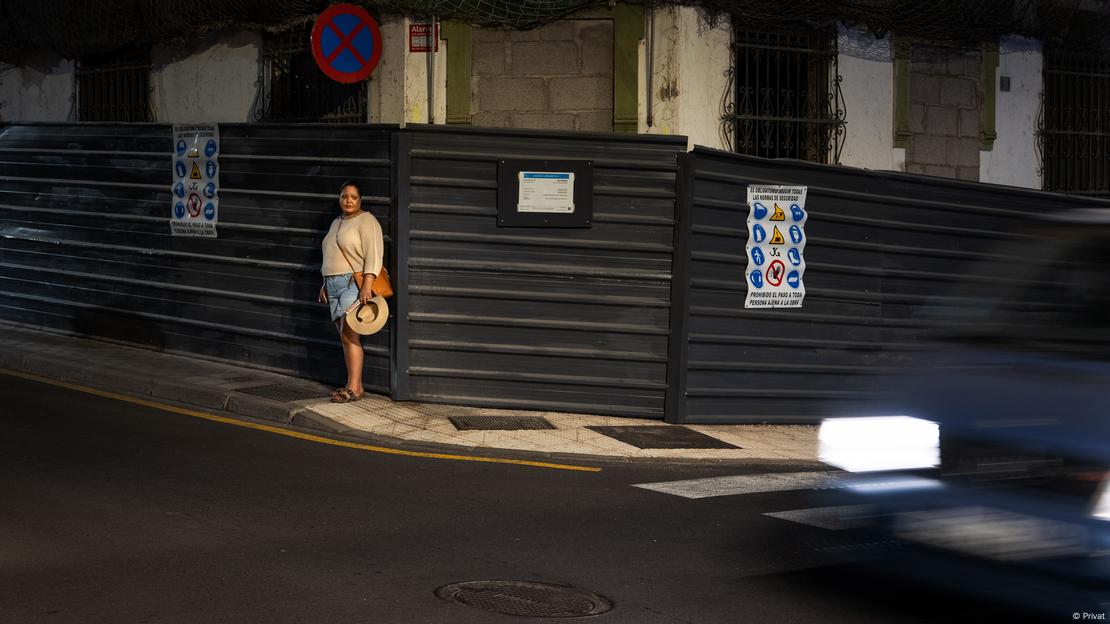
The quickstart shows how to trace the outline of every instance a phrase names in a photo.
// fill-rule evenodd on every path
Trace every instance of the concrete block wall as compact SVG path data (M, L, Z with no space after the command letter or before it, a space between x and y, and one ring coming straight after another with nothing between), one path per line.
M526 31L508 31L496 29L474 29L471 121L475 126L513 128L531 128L609 132L613 130L613 22L607 19L576 19L554 22L542 28Z
M980 50L915 46L911 57L909 81L910 99L909 122L913 135L906 156L906 171L947 178L978 181L980 164L980 109L982 98L979 84L982 59Z

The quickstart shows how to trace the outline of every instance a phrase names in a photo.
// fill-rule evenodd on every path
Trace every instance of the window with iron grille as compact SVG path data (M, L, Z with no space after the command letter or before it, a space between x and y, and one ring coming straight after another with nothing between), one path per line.
M776 27L757 30L737 29L734 41L734 63L730 71L735 86L733 103L726 107L723 122L733 150L740 153L771 158L789 158L825 163L838 161L844 137L844 115L837 64L836 30L788 29Z
M1042 155L1043 189L1087 196L1110 198L1110 92L1110 58L1059 52L1046 48L1044 58L1042 111L1038 129L1038 144Z
M150 104L150 64L149 47L127 49L107 55L79 59L76 68L77 120L84 121L144 122L153 120Z
M255 118L261 121L314 121L344 123L363 123L367 121L368 81L346 84L334 81L324 74L315 63L310 47L311 23L306 28L275 34L268 34L264 39L261 91Z

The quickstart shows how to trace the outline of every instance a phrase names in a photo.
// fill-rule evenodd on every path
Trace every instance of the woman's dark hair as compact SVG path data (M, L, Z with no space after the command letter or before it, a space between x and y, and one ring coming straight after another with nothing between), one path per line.
M345 181L340 187L339 192L341 195L344 189L349 186L354 186L361 198L361 188L358 182L351 180Z

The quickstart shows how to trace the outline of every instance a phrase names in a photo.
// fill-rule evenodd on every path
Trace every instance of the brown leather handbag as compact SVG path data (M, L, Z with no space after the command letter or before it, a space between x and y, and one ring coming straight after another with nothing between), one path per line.
M391 283L388 271L384 264L371 286L372 294L380 296L387 299L394 295L394 290Z

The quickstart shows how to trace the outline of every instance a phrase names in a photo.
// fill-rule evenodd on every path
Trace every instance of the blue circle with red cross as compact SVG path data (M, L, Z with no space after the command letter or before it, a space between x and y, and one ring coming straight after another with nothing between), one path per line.
M377 22L364 8L348 4L338 4L330 7L317 18L311 34L311 49L317 64L324 73L334 80L343 83L354 83L367 79L379 62L382 49L382 40Z

